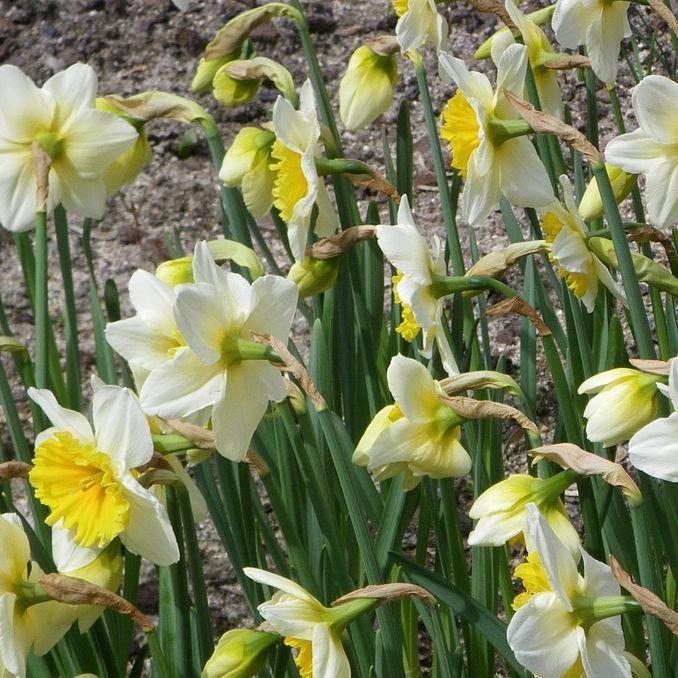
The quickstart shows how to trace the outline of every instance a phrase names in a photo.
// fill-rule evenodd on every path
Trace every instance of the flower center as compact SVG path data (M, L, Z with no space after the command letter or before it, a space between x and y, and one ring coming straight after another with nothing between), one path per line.
M285 146L277 138L271 149L271 156L276 162L271 163L270 168L275 174L273 193L275 207L280 211L281 218L287 223L292 220L295 205L308 193L308 183L301 167L302 156Z
M396 332L402 336L406 341L411 342L417 337L421 329L415 319L413 311L410 305L403 303L397 292L397 286L403 277L403 273L399 273L392 277L392 286L395 303L401 305L401 315L402 321L396 328Z
M396 13L398 17L402 17L409 9L408 4L408 0L392 0L392 4Z
M75 541L85 547L97 546L104 547L127 528L129 520L129 504L111 466L111 459L92 445L80 443L70 432L58 432L38 446L35 451L34 466L29 475L29 479L35 490L36 497L51 510L45 522L52 526L63 518L63 528L75 530Z
M448 143L452 157L451 166L459 171L462 177L466 177L469 159L472 153L480 145L479 133L480 127L475 112L460 89L455 94L448 102L442 114L442 120L441 135Z
M284 637L284 643L290 647L297 650L295 654L294 659L299 671L301 678L312 678L313 674L313 666L312 645L311 641L297 639L292 637Z
M63 141L56 133L43 131L36 135L36 140L42 149L51 159L53 161L60 155L63 149Z
M173 331L173 337L176 342L175 346L167 350L167 358L173 358L180 349L188 345L178 329Z
M535 550L534 552L528 554L526 562L522 563L515 568L514 575L522 580L525 592L516 595L512 603L513 610L517 610L529 602L530 598L537 593L552 591L546 573L541 563L539 555Z

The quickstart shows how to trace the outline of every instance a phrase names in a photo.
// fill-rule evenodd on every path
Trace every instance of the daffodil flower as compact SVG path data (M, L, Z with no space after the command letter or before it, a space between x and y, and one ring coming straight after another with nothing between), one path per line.
M303 678L351 678L350 664L342 645L342 633L347 624L362 613L374 607L375 601L371 599L359 599L329 608L323 606L317 599L296 583L273 573L247 566L243 571L252 580L280 590L271 599L258 607L259 612L274 631L284 637L285 644L296 650L295 661Z
M34 466L28 477L36 496L50 510L45 522L69 531L69 539L88 550L92 559L118 537L128 549L159 565L167 565L179 560L178 546L165 509L154 496L137 482L134 470L148 463L153 455L153 444L148 423L135 396L127 389L115 386L103 386L95 391L92 403L93 428L83 414L60 407L51 391L31 388L28 392L54 425L38 435L35 445Z
M383 225L377 227L377 238L379 246L388 260L397 269L398 274L394 280L394 291L397 301L402 303L403 322L397 330L407 341L413 341L421 329L423 333L423 348L421 352L424 357L431 358L434 341L436 343L445 369L449 375L458 374L458 368L443 327L443 301L434 294L433 284L435 276L445 276L446 270L443 247L438 236L433 236L433 253L429 251L428 244L416 227L407 196L403 196L398 209L397 225Z
M138 386L142 385L148 373L155 368L172 359L178 350L187 345L179 330L174 315L174 306L176 302L176 291L148 271L138 270L130 277L129 288L130 301L137 313L134 317L110 323L106 326L105 335L108 342L129 364L134 374Z
M275 138L275 134L269 130L251 127L245 127L239 131L224 157L220 171L219 176L226 186L240 186L245 204L254 217L260 218L269 212L273 203L273 190L275 174L269 166L271 162L271 153Z
M430 43L435 49L446 49L448 41L448 29L447 22L437 10L435 0L393 0L393 5L399 20L396 25L396 36L402 52L406 52L411 49L417 49Z
M598 283L602 282L609 291L626 306L626 300L623 289L614 280L609 271L587 245L587 233L585 225L577 209L571 184L567 176L561 175L560 180L565 206L557 200L540 211L542 216L542 229L549 247L549 257L576 297L581 300L589 312L593 311L598 291Z
M317 117L315 100L311 83L308 79L301 88L299 110L295 110L291 103L280 95L273 107L273 130L276 136L271 153L273 160L270 167L275 173L273 192L274 203L287 227L287 232L291 250L296 260L303 258L311 222L313 208L317 203L318 213L315 225L315 232L318 237L325 237L333 234L337 226L336 216L332 207L326 187L316 168L315 158L320 152L320 127Z
M526 508L527 504L532 503L538 507L543 516L562 542L566 544L575 557L579 560L580 542L579 535L569 520L560 495L576 480L577 476L565 470L547 479L543 479L526 474L515 474L491 486L476 499L468 515L477 522L468 539L469 545L501 546L524 531L527 517Z
M25 231L33 226L36 210L36 177L33 167L32 143L36 142L51 159L47 213L61 202L66 210L85 217L99 218L103 216L107 192L104 176L109 167L137 138L137 132L131 125L115 115L95 109L97 78L92 68L83 64L76 64L52 77L39 89L18 67L6 64L0 67L0 200L0 223L10 231Z
M259 278L250 285L241 275L222 270L215 262L206 242L196 244L193 260L193 275L195 283L178 287L175 311L177 325L188 346L178 350L171 359L153 369L144 383L140 395L142 407L147 414L167 418L185 417L210 407L217 451L231 460L240 461L245 457L252 437L270 401L287 397L282 375L269 362L274 356L269 346L253 340L252 334L271 335L286 342L297 303L297 286L283 277L268 275Z
M559 43L566 48L575 50L581 45L585 45L594 72L598 78L608 85L616 81L621 40L632 35L627 15L630 3L622 0L557 0L552 20L552 27Z
M533 72L541 110L562 119L563 109L563 103L558 80L558 71L545 66L545 61L556 56L553 47L542 30L530 17L525 15L513 0L507 0L505 4L507 13L520 32L527 50L528 60ZM506 48L515 42L511 31L498 32L492 42L491 54L493 62L497 64Z
M544 207L553 201L554 197L546 170L531 142L523 136L530 132L529 126L523 121L506 99L504 91L508 90L519 96L523 95L528 51L524 45L515 44L508 46L499 59L496 92L485 75L468 69L463 61L443 52L438 56L442 74L457 83L458 91L448 102L443 112L441 134L450 146L453 167L466 179L461 201L462 214L470 225L478 224L497 206L503 193L512 204L525 207Z
M544 678L561 678L565 676L584 674L588 678L631 678L630 667L623 653L624 645L620 614L626 610L624 597L620 596L620 588L607 565L594 559L582 550L584 577L579 574L576 561L571 552L557 537L534 503L527 505L527 535L529 555L527 564L515 570L526 586L528 595L521 595L514 602L514 607L518 608L507 629L507 640L519 662L530 671Z
M53 601L41 602L37 581L44 573L38 564L31 561L29 541L23 529L20 518L14 513L0 514L0 543L2 547L2 556L0 560L0 677L5 678L26 678L26 658L31 651L38 656L46 654L65 634L74 621L69 606Z
M472 462L468 453L460 442L462 417L441 402L439 398L445 394L440 384L436 382L421 363L397 354L392 359L387 372L389 388L395 400L395 404L382 409L368 427L356 448L353 458L354 463L368 468L379 481L404 473L403 483L404 489L411 489L419 483L422 476L437 478L463 475L470 470Z
M588 439L593 442L601 442L607 447L626 441L656 417L658 406L658 388L661 377L629 368L616 368L596 375L583 382L578 389L579 394L596 394L588 403L583 415L587 419L586 434Z
M640 128L615 138L609 142L605 150L606 160L630 173L645 175L645 194L649 222L660 227L668 227L678 222L678 124L678 84L667 77L659 75L646 76L632 91L632 105Z
M678 483L678 359L674 358L671 363L668 388L663 384L656 384L662 393L671 399L674 411L667 417L656 419L637 432L630 440L628 449L630 461L635 467L653 477Z

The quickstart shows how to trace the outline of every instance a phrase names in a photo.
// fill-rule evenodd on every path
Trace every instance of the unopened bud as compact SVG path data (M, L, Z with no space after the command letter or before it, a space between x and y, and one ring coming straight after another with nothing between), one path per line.
M598 218L602 216L604 211L601 196L597 184L597 179L593 177L587 187L581 200L578 210L581 217L585 220L590 221ZM617 203L622 202L629 194L635 185L637 176L627 173L620 168L605 163L605 168L611 183L615 199Z
M262 669L268 652L281 639L278 634L261 631L244 629L232 629L221 636L213 654L207 662L201 674L201 678L248 678L254 675Z
M218 58L208 60L203 57L200 60L191 85L192 91L197 94L207 93L212 87L213 81L218 71L225 65L238 58L240 54L240 49L235 52L226 54Z
M297 284L300 298L303 298L324 292L333 286L336 282L339 269L339 258L327 259L314 259L306 255L302 260L294 263L288 274L287 278Z
M192 257L187 256L181 258L165 261L158 265L154 275L171 288L181 284L188 284L194 282L192 268Z

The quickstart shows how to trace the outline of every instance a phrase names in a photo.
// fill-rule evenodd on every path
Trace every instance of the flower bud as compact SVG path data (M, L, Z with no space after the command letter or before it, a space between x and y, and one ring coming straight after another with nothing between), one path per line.
M192 257L188 256L181 258L165 261L158 265L155 272L156 277L170 287L174 287L181 284L188 284L194 282L192 268Z
M306 256L302 260L294 263L288 274L288 279L296 283L298 287L300 299L324 292L333 286L336 282L339 269L339 258L325 259L316 259Z
M246 629L231 629L221 636L213 654L207 662L201 674L201 678L249 678L262 669L268 652L272 646L281 639L278 634Z
M234 79L226 71L228 64L217 71L212 82L214 98L226 107L236 107L247 103L253 99L258 92L262 82L262 78L256 78L248 80Z
M602 201L595 176L593 177L587 187L581 200L578 210L581 217L589 222L602 216L604 211ZM605 163L605 168L611 183L616 202L619 203L627 197L635 185L637 176L627 173L620 168Z
M346 128L350 130L365 128L388 109L393 102L394 88L397 78L397 62L394 54L379 54L366 44L354 51L340 85L340 116Z
M608 447L629 439L637 432L656 417L658 394L657 383L662 380L661 376L646 373L630 368L618 368L598 374L582 383L577 393L597 394L588 402L583 416L587 419L586 433L589 440L593 442L600 442Z
M218 71L226 64L238 58L240 54L240 49L238 51L224 55L218 58L209 60L201 57L191 85L192 91L197 94L207 93L212 87L213 81Z

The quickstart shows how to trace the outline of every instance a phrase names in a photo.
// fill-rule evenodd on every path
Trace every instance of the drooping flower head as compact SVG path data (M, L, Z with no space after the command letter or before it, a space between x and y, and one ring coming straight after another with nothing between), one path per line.
M104 386L96 389L92 403L93 428L82 414L60 407L51 391L30 388L29 395L41 408L54 425L36 437L34 464L28 476L37 498L50 510L46 522L69 531L71 540L80 546L89 549L92 560L118 536L127 548L157 564L168 565L179 559L178 546L165 509L155 497L136 480L134 470L148 463L153 455L153 444L148 423L135 396L127 389L115 386Z
M397 269L398 273L394 280L394 296L397 303L401 303L403 323L396 330L408 341L413 341L421 330L423 334L422 356L431 358L434 341L438 347L443 365L448 374L458 374L457 365L443 327L443 302L433 292L434 277L447 274L443 248L437 235L433 239L433 253L429 251L428 244L416 227L407 196L403 196L399 205L397 225L385 225L377 227L377 238L379 246L390 263Z
M253 334L271 335L286 343L297 302L297 287L293 282L278 276L267 275L256 279L251 285L241 275L223 270L216 263L206 242L196 244L193 260L193 277L196 283L179 286L174 312L178 328L188 345L176 351L172 358L154 368L144 383L140 395L142 407L147 414L167 418L186 417L210 407L217 451L230 459L240 461L245 457L252 437L270 401L286 398L284 382L278 370L269 363L272 356L270 347L254 340Z
M508 46L499 59L496 92L492 88L489 79L483 74L468 69L463 61L443 51L439 57L441 74L457 84L458 90L448 102L442 114L441 136L449 143L453 166L466 179L461 199L462 214L468 223L474 225L483 220L498 203L502 194L515 205L527 207L542 207L553 201L554 197L546 171L531 142L523 136L530 128L519 123L517 132L514 128L520 117L506 99L504 91L508 90L519 96L523 95L528 52L524 45L515 44Z
M83 64L76 64L52 76L40 89L16 66L5 64L0 69L0 224L12 231L25 231L33 226L36 210L36 177L33 167L32 145L35 141L51 159L47 213L51 212L57 204L62 203L66 210L85 217L99 218L103 215L107 192L104 176L109 167L137 138L137 132L131 125L113 114L95 108L97 78L92 68Z
M620 588L607 565L594 559L582 550L584 576L579 574L576 561L571 552L558 538L534 504L527 504L526 540L530 554L527 563L518 567L516 573L523 581L527 591L514 599L514 606L517 610L507 628L507 639L519 662L527 669L544 678L560 678L584 674L589 678L605 678L612 676L631 678L631 670L623 654L624 644L620 614L624 610L623 603L607 609L604 614L598 614L593 603L596 598L619 602Z
M290 247L296 260L303 258L311 222L313 208L317 203L318 213L314 231L320 237L330 236L336 230L337 222L325 185L316 168L315 159L320 153L320 127L317 116L312 84L307 80L300 90L300 107L297 111L288 100L279 95L273 109L273 128L276 138L271 151L272 161L270 168L275 174L273 190L273 203L287 225Z
M389 388L395 400L395 404L382 409L368 427L356 448L353 458L354 463L368 467L376 479L383 480L404 472L403 485L407 490L415 487L423 476L438 478L463 475L471 469L471 458L461 443L461 423L465 420L438 399L445 395L439 383L435 381L421 363L401 355L393 357L387 373Z
M630 173L645 175L645 196L649 222L659 227L669 227L678 223L678 123L678 84L667 77L659 75L646 76L632 91L633 110L640 128L615 138L609 142L605 150L606 160ZM629 4L616 2L612 4Z
M569 178L562 174L560 181L564 199L564 207L558 200L541 210L542 220L542 228L546 241L549 245L549 256L559 273L565 280L575 296L583 302L589 312L593 311L600 282L623 303L627 302L622 288L615 282L607 268L587 246L586 227L578 212L574 198L574 194Z
M435 0L393 0L392 4L398 17L396 28L396 36L401 49L404 52L431 44L436 49L446 49L448 41L448 25L444 18L437 10Z

